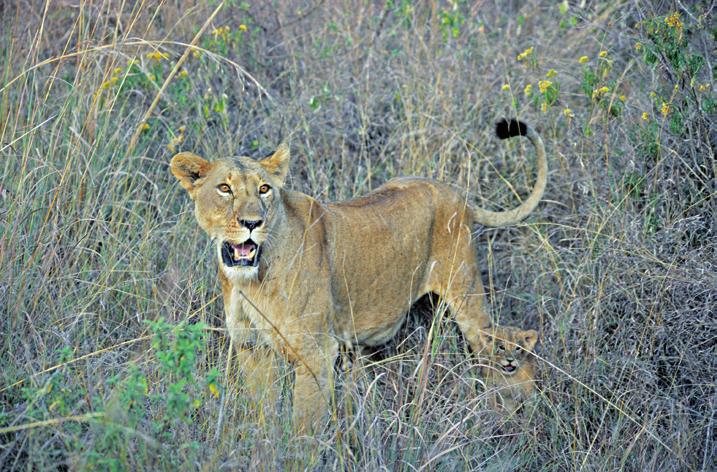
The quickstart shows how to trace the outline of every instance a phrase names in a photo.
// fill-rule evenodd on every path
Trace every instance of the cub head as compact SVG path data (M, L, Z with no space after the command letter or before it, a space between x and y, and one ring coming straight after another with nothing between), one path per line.
M283 216L280 195L289 168L289 149L283 143L275 153L259 161L245 157L208 161L190 152L182 152L173 157L170 164L170 170L195 203L195 216L201 228L215 241L220 267L228 278L239 281L257 280L262 253L278 220Z
M537 332L534 330L523 330L519 328L509 326L497 327L492 328L487 332L480 332L481 341L488 350L489 359L493 367L499 370L502 374L507 376L514 375L520 368L523 364L529 361L529 356L528 352L533 349L537 341Z

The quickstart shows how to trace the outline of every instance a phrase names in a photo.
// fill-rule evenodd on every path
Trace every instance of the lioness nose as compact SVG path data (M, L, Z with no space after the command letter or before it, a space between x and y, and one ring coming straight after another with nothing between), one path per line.
M263 221L261 220L241 220L239 221L241 225L247 228L251 231L256 228L262 225Z

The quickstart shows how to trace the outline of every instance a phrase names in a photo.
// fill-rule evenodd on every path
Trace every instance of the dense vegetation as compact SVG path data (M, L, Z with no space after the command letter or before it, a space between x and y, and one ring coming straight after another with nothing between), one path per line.
M197 2L44 2L20 0L0 4L0 364L0 468L6 470L86 469L90 470L279 469L304 456L318 470L415 470L714 470L716 465L717 279L715 124L714 4L707 1L386 1ZM291 437L288 426L290 370L262 404L249 404L240 379L232 373L212 250L195 223L190 202L168 172L169 158L180 149L208 156L267 155L282 141L289 142L294 156L289 185L325 200L355 197L398 175L428 176L465 186L474 203L497 210L516 205L534 183L532 149L519 142L501 143L493 137L493 123L502 116L517 116L538 128L549 150L551 173L545 200L528 220L513 228L475 230L493 315L497 322L538 329L541 393L518 417L497 416L488 409L477 366L437 297L420 301L395 342L375 353L347 353L337 368L336 406L326 432L316 439Z

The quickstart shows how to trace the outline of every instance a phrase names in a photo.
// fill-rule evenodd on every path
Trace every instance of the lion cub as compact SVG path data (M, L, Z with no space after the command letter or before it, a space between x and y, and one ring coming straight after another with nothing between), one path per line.
M515 413L534 390L535 385L534 364L532 357L529 353L536 345L538 333L534 330L523 330L517 327L508 326L494 327L480 334L481 340L485 348L484 354L487 358L487 364L482 370L486 385L491 392L490 403L493 409Z

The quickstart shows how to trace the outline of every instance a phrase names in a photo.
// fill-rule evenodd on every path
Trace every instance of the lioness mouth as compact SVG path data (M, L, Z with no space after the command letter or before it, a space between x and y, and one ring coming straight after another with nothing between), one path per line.
M229 267L241 266L244 267L255 267L258 265L261 251L261 248L250 239L242 243L233 243L226 241L223 243L221 253L223 263Z
M510 364L511 365L506 365L502 367L504 371L505 372L511 374L515 372L516 368L514 365Z

